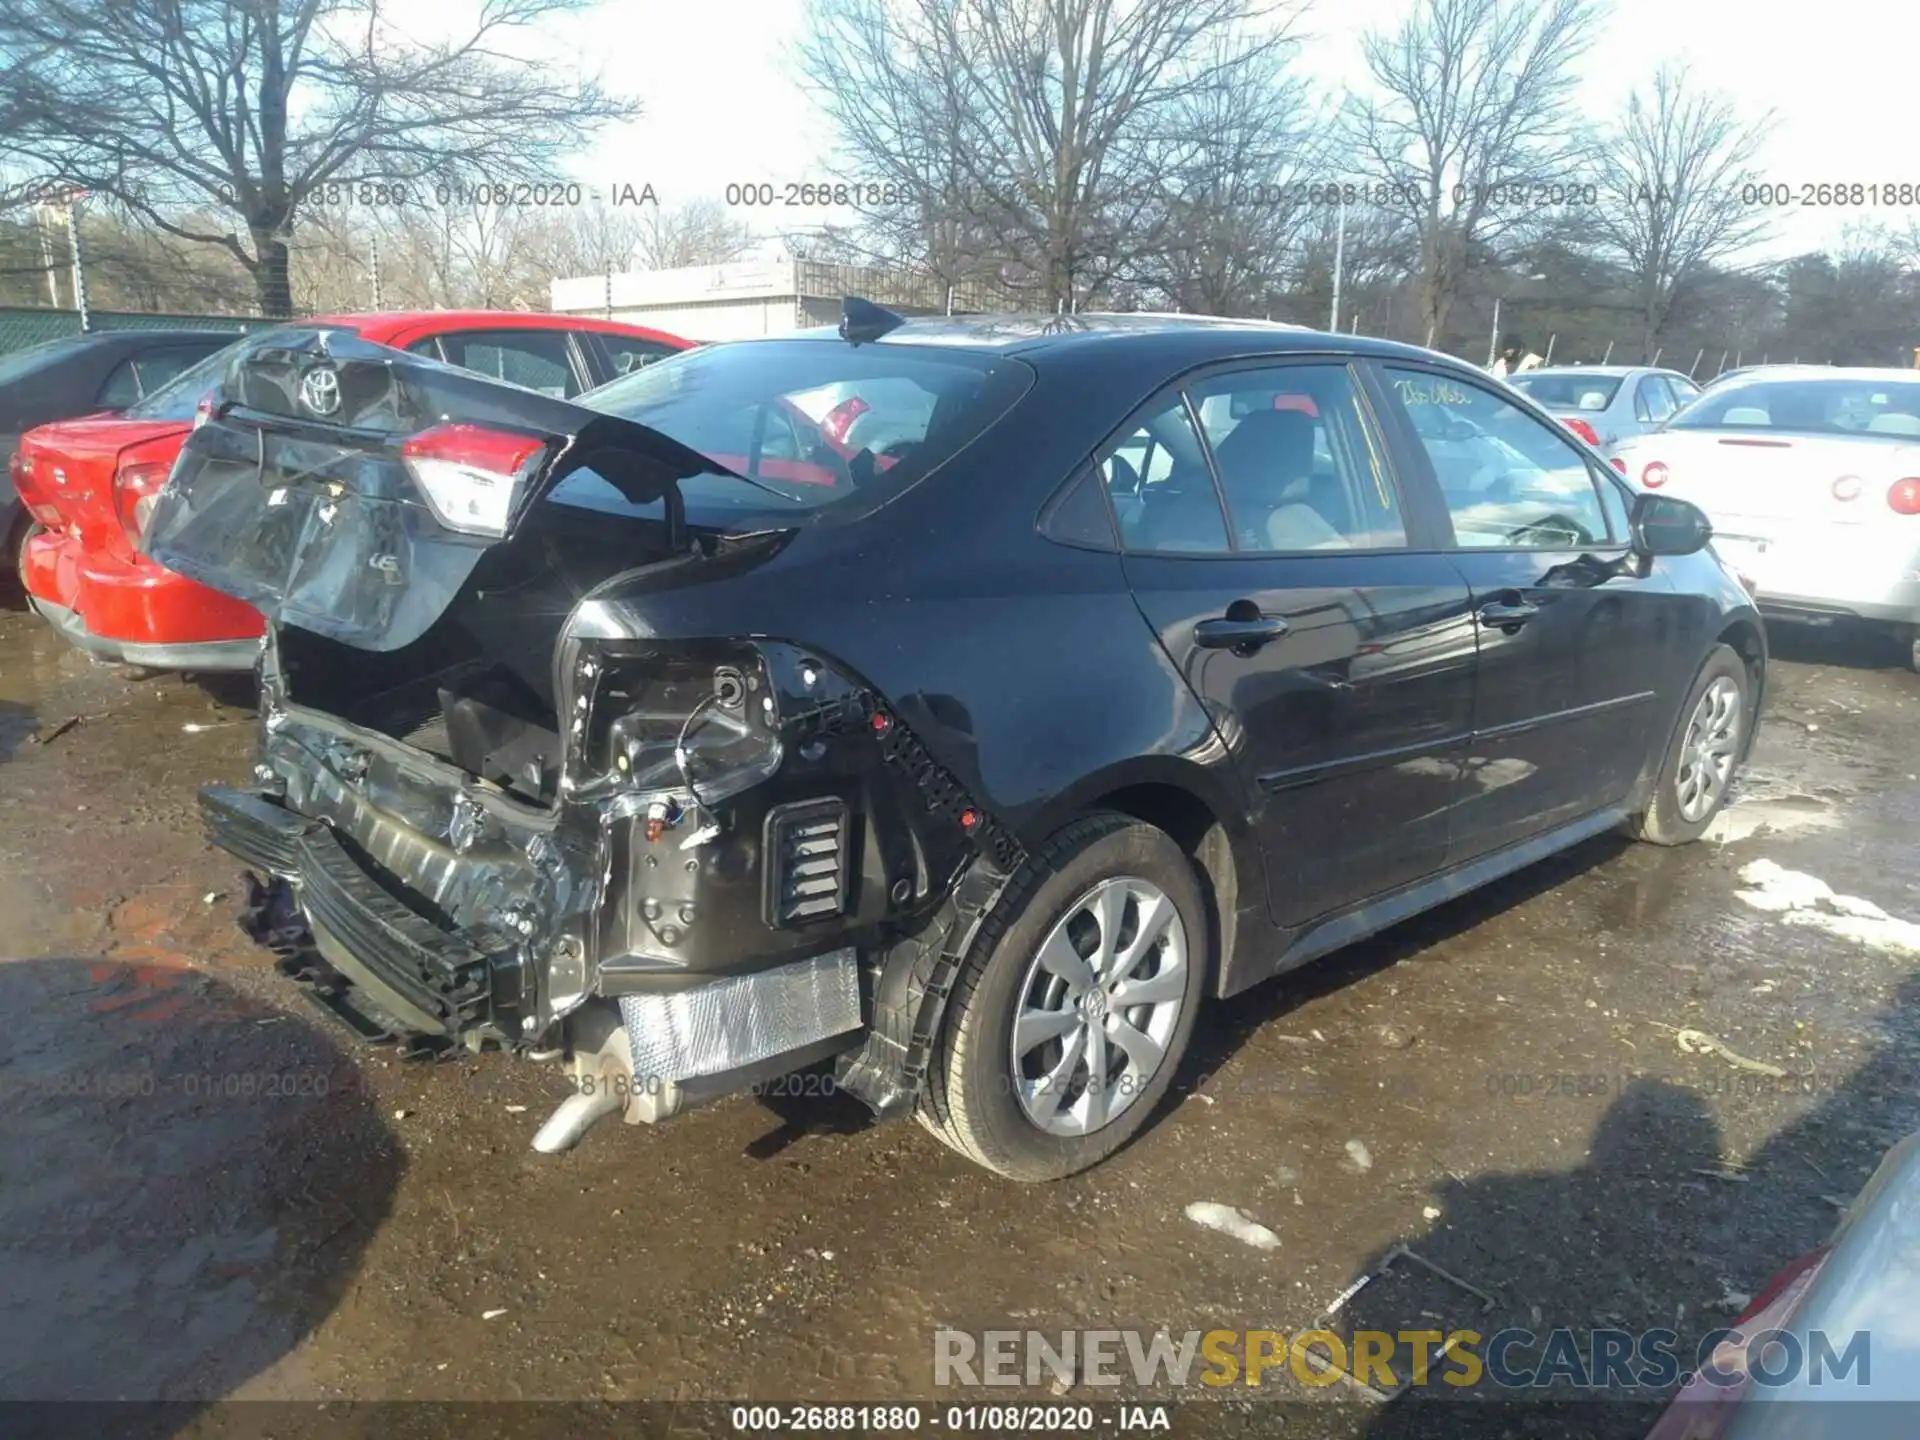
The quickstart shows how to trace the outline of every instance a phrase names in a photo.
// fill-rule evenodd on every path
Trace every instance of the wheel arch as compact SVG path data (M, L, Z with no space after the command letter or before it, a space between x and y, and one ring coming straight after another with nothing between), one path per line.
M1768 659L1768 649L1763 622L1754 614L1738 614L1725 623L1714 640L1716 645L1724 644L1733 649L1741 658L1747 671L1752 692L1752 722L1748 726L1742 761L1750 754L1757 734L1758 723L1765 697Z
M1247 816L1234 791L1218 777L1195 763L1168 757L1153 757L1091 775L1064 797L1047 827L1050 834L1083 815L1103 811L1122 814L1163 830L1190 859L1200 879L1211 931L1207 993L1217 995L1227 960L1246 939L1243 911L1251 906L1264 913L1266 902L1265 870Z

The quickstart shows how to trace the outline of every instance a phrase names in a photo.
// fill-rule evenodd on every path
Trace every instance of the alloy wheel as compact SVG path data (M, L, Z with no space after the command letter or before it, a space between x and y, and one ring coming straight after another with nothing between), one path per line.
M1706 816L1724 793L1731 778L1739 746L1744 709L1742 690L1733 678L1723 675L1716 677L1701 696L1687 726L1675 779L1676 798L1681 816L1691 824Z
M1180 1017L1187 986L1188 938L1176 905L1156 884L1138 877L1116 877L1101 881L1075 899L1041 944L1019 989L1011 1043L1012 1077L1021 1109L1029 1121L1047 1134L1086 1136L1112 1123L1144 1093L1162 1066Z

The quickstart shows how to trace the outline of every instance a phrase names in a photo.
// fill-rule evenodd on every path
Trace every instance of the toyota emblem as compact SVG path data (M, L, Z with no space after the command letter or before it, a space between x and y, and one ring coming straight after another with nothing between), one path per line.
M337 369L322 366L308 371L300 382L299 397L302 404L316 416L330 416L339 410L341 403L341 391Z

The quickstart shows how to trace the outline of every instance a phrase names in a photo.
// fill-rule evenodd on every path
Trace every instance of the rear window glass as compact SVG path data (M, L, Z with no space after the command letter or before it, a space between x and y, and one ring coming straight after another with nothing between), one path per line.
M145 398L122 412L122 418L155 421L191 421L201 398L223 378L232 345L215 351L205 358L181 371L165 384L147 394ZM281 331L265 331L246 338L257 340Z
M1920 436L1920 381L1830 378L1738 380L1715 386L1674 416L1667 428L1681 430L1782 431L1805 434L1831 434L1911 440Z
M582 398L581 403L646 425L700 452L733 474L697 474L679 485L690 510L750 508L780 513L822 510L858 502L861 508L916 483L1005 414L1031 384L1032 372L1018 360L976 351L919 346L798 340L742 342L695 350L613 381ZM559 484L549 496L551 502L645 514L659 507L625 506L606 483L585 469Z
M1577 410L1596 411L1605 410L1612 402L1622 383L1622 377L1558 375L1530 375L1513 378L1508 382L1541 406L1558 410Z

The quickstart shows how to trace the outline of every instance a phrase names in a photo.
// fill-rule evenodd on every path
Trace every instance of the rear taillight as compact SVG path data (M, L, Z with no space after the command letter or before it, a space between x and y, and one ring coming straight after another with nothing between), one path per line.
M1887 497L1888 503L1895 512L1904 515L1920 515L1920 478L1906 478L1898 481L1889 489Z
M1856 501L1863 492L1864 486L1859 476L1845 475L1834 480L1831 490L1834 499L1844 502Z
M1660 462L1651 462L1642 470L1641 483L1647 489L1657 489L1666 484L1669 478L1669 471L1667 466Z
M1597 431L1589 422L1576 418L1566 418L1562 421L1566 428L1578 435L1589 444L1597 447L1600 443Z
M546 441L526 435L461 422L436 426L403 442L401 455L438 519L449 528L464 533L504 536L520 493L546 456Z
M171 462L138 462L122 464L115 474L113 484L115 511L130 542L137 550L141 547L145 530L160 492L164 488L171 470Z
M1609 463L1620 473L1625 476L1628 472L1628 468L1624 460L1617 457L1611 459Z
M62 528L63 518L60 513L39 490L35 478L34 462L24 451L17 449L9 459L9 473L16 493L35 520L42 525L54 529Z

